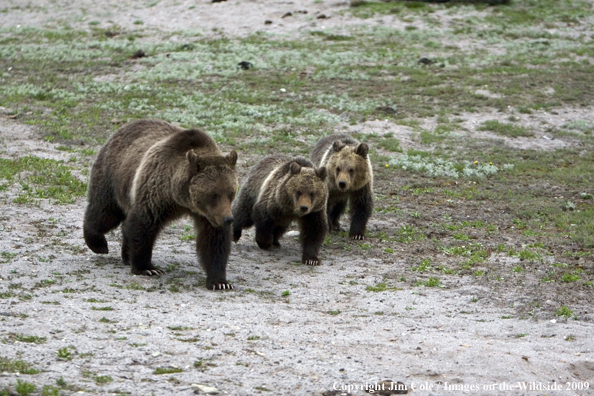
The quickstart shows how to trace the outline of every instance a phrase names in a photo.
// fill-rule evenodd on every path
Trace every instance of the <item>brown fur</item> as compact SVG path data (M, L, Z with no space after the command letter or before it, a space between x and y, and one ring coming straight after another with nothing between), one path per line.
M89 202L85 216L84 233L86 244L96 253L108 254L108 246L104 234L122 223L122 260L131 265L132 273L149 275L163 273L151 264L153 246L158 233L167 223L185 215L192 216L197 232L197 251L201 263L207 274L207 288L231 288L226 279L226 265L230 251L230 224L233 220L231 206L237 187L237 178L235 168L237 153L233 151L225 157L212 138L201 130L186 130L160 120L140 120L124 126L113 135L101 149L91 171L88 198Z
M310 161L300 157L271 156L264 159L252 168L233 206L234 222L234 241L239 241L243 228L248 228L255 224L256 228L256 241L261 249L268 249L273 246L280 247L279 239L286 231L293 220L299 221L301 242L303 247L302 262L311 265L319 265L318 253L327 232L327 221L325 213L327 190L324 181L326 177L326 168L315 169Z
M373 172L368 156L369 145L360 142L347 135L333 135L321 139L314 148L311 155L312 162L318 166L325 166L328 170L328 177L326 181L329 193L327 209L327 214L330 230L340 230L339 218L344 212L348 203L350 204L351 214L351 223L349 235L352 239L363 239L368 221L373 211Z

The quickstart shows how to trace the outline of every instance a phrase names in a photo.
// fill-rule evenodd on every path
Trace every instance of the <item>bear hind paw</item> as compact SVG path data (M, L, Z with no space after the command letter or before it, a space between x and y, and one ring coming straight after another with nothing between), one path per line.
M132 269L132 273L138 275L153 276L157 276L164 275L165 271L157 267L152 267L146 269L138 270Z

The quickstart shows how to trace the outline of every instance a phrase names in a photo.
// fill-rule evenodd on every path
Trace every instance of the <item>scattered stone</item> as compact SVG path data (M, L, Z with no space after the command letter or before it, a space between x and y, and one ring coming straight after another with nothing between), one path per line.
M267 25L271 24L274 22L271 20L265 20L264 24Z
M201 392L207 394L219 394L220 392L219 390L211 386L200 384L191 384L191 388L197 393Z
M391 107L387 106L380 106L376 108L376 110L381 111L388 114L396 114L397 112L397 110Z
M418 60L418 62L419 64L428 65L434 64L435 62L435 61L426 57L423 57Z
M145 52L141 50L137 50L131 57L132 59L136 59L146 57L146 53Z
M343 392L339 390L333 390L331 391L327 391L322 394L324 396L354 396L353 394L345 392Z
M237 67L242 69L244 70L248 70L253 67L253 64L251 62L247 61L242 61L237 64Z
M225 2L228 0L212 0L212 3L218 3Z
M326 16L325 14L321 14L317 16L316 19L329 19L329 16Z
M105 34L104 35L109 38L115 37L115 36L119 35L119 33L111 31L107 31L103 33Z
M293 15L292 12L287 12L280 18L284 18L289 17Z
M309 12L306 10L299 10L295 11L295 13L307 14Z

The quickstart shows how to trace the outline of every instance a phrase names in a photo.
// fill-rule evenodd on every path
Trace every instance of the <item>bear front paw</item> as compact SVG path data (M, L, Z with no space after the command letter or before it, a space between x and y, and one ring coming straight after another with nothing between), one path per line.
M224 282L226 283L217 283L212 285L211 290L215 291L216 290L232 290L234 289L232 285L228 283Z
M354 234L356 235L352 235L351 234L350 239L355 240L363 240L365 239L364 235L358 234Z
M303 264L313 266L318 266L322 263L321 262L316 256L316 258L304 259L302 261Z

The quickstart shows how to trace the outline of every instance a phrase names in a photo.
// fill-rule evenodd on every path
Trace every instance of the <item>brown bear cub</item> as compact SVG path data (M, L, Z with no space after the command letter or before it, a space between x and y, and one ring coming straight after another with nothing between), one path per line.
M146 275L157 275L165 273L151 263L153 247L158 234L167 223L185 215L192 217L197 235L196 248L200 262L207 275L206 286L210 289L233 289L226 279L226 267L231 247L231 224L233 220L231 205L238 187L236 171L237 152L232 151L225 157L211 137L201 130L186 130L160 120L141 120L130 123L118 130L101 149L91 171L88 193L88 204L84 221L84 237L87 245L94 253L107 254L109 249L104 234L121 224L123 238L121 255L124 263L130 264L132 273Z
M373 211L373 178L372 167L368 155L369 148L366 143L362 143L347 135L333 135L320 139L312 151L311 158L312 162L318 167L325 166L329 172L326 181L329 194L327 206L327 214L330 231L340 231L339 217L345 212L348 201L350 206L351 220L349 235L351 239L362 240L364 237L367 223Z
M241 237L242 229L256 225L256 241L259 247L266 250L272 247L280 247L279 238L283 236L293 220L298 220L300 228L300 239L302 246L302 263L309 265L319 265L320 261L318 257L319 251L327 233L327 221L325 209L328 194L325 183L326 171L324 167L316 169L311 162L302 157L270 156L263 159L252 168L233 205L233 238L236 243Z

